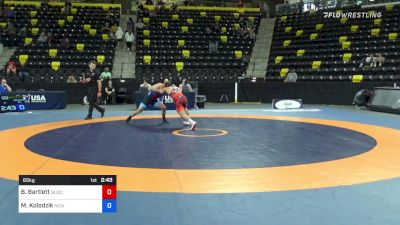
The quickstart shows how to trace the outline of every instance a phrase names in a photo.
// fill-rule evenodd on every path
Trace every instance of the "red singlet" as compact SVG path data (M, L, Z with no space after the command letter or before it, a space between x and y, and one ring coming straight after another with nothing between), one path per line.
M177 111L180 112L186 109L187 101L187 100L186 96L184 96L180 88L176 87L174 87L170 94L175 104L176 108Z

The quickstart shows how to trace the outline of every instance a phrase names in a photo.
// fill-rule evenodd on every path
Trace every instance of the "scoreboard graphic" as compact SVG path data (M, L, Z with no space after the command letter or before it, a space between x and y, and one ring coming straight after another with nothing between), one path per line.
M115 213L117 210L117 200L116 175L19 175L19 213Z
M24 100L23 96L15 95L0 95L0 113L5 112L22 112L26 110L25 100Z

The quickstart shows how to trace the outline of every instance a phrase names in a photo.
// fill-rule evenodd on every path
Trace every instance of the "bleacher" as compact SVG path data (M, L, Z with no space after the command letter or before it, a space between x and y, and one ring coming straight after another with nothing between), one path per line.
M365 8L356 7L337 10L329 10L282 16L276 18L272 45L268 65L266 80L280 80L284 79L289 69L295 69L299 80L342 81L352 81L356 82L367 81L388 81L400 79L400 60L399 56L400 44L398 34L400 26L400 5L388 5L383 7ZM382 18L324 18L324 12L361 12L376 13L381 12ZM362 68L358 67L366 55L380 53L386 58L382 66Z
M155 17L145 16L139 12L139 18L143 20L145 27L137 30L136 74L137 78L146 79L152 81L160 78L167 77L175 81L184 76L193 81L211 81L213 80L224 81L228 80L233 81L237 80L244 72L248 63L245 59L250 57L254 44L255 40L247 36L240 35L238 31L243 24L249 23L254 26L256 34L260 23L260 13L258 8L237 8L180 6L177 11L172 11L167 5L166 10L159 12ZM207 33L205 28L213 26L218 22L220 25L220 32ZM209 41L218 42L218 52L209 52ZM154 6L144 6L150 10L154 10Z
M119 20L120 16L120 5L110 4L95 4L73 3L71 9L67 14L64 10L66 5L62 2L52 2L47 5L43 5L38 2L19 2L5 2L8 6L13 8L15 12L15 26L18 32L21 28L26 27L27 32L27 36L16 50L11 60L20 63L25 63L25 67L28 71L30 75L24 82L65 82L68 75L73 75L77 77L81 76L83 71L88 68L88 62L91 60L97 60L102 66L106 66L112 68L115 51L114 41L109 40L109 33L102 34L101 29L105 26L107 19L107 15L114 20ZM50 47L47 42L38 43L37 39L42 31L50 32L54 35L55 43ZM69 39L69 48L61 48L60 43L65 36ZM1 40L3 44L8 43L8 37L2 32ZM7 21L0 21L0 25L4 31L7 25ZM14 76L7 79L17 79Z

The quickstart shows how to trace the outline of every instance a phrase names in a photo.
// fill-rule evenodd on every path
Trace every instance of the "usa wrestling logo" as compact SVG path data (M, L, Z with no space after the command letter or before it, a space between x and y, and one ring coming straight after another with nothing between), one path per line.
M23 95L23 96L25 103L46 103L46 99L45 95L37 95L30 94L26 95Z

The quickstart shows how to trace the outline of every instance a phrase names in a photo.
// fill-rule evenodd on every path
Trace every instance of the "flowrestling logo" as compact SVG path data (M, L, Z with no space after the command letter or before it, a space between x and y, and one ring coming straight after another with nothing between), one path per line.
M25 103L46 103L46 99L45 95L39 95L29 94L27 95L23 95L23 100L24 98Z
M374 19L383 17L381 12L324 12L324 18L347 18L354 19L367 18Z

